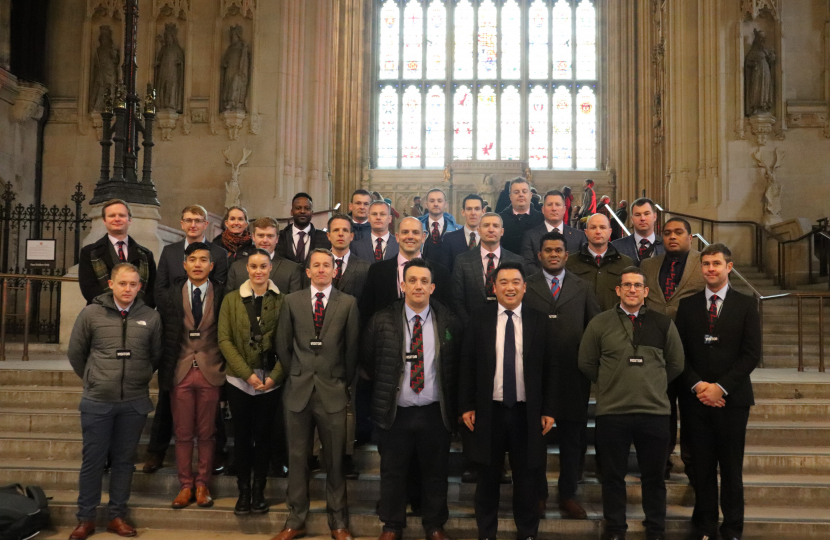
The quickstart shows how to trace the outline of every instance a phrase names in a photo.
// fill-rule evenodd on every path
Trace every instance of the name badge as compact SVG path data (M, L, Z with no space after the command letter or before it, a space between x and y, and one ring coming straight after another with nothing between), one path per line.
M556 314L549 314L549 319L557 319L558 317L558 315Z
M200 339L201 335L201 332L199 331L189 331L189 339Z
M322 340L310 340L309 345L310 349L314 350L318 350L322 348L323 344Z
M644 357L638 356L634 356L629 358L629 365L632 366L642 366L644 362Z
M707 345L713 345L718 343L719 342L719 338L718 336L710 335L704 335L704 344Z
M488 301L495 301L498 299L494 296L489 296L485 299Z
M131 357L131 350L127 349L117 349L116 352L116 357L119 359L130 359Z
M418 361L419 357L420 356L416 353L407 353L405 356L405 360L408 362L414 362Z

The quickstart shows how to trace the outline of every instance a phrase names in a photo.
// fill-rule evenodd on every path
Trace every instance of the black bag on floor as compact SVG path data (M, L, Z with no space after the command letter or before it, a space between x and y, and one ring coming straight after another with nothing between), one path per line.
M0 487L0 540L24 540L32 537L45 528L49 527L50 521L50 515L47 498L43 490L37 486L28 486L24 489L19 483Z

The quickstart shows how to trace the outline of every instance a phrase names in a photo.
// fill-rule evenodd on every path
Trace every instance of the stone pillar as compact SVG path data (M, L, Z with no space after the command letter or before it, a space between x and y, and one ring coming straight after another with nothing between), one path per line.
M11 0L0 0L0 69L10 71L10 22Z

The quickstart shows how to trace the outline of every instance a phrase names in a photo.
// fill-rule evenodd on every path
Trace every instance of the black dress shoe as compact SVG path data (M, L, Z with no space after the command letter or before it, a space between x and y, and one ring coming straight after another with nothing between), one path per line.
M463 471L461 478L462 483L477 483L479 474L479 471L476 469L468 469Z
M226 471L228 463L228 457L227 453L222 452L220 453L216 453L214 457L213 468L213 472L215 475L219 475Z
M354 464L353 457L349 455L345 455L343 459L342 466L344 477L348 479L358 479L360 473L356 468Z

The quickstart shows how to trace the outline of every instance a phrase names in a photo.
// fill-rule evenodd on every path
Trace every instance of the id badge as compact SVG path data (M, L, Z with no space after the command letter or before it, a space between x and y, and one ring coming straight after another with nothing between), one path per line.
M549 319L554 319L554 320L558 318L558 315L556 314L549 314Z
M312 339L314 340L310 340L309 345L310 349L316 351L321 349L323 345L323 344L322 340L316 339Z
M201 332L199 331L189 331L189 339L193 340L194 339L200 339L201 337Z
M119 359L130 359L131 357L131 350L127 349L117 349L116 352L116 357Z
M498 299L494 296L489 296L485 299L489 302L493 302L497 300Z
M414 362L418 361L419 357L420 356L416 353L406 353L405 358L406 362Z
M711 345L718 344L719 341L719 337L715 335L704 335L704 344L707 345Z
M643 365L644 361L644 357L640 356L633 356L629 358L629 366L636 366L640 367Z

